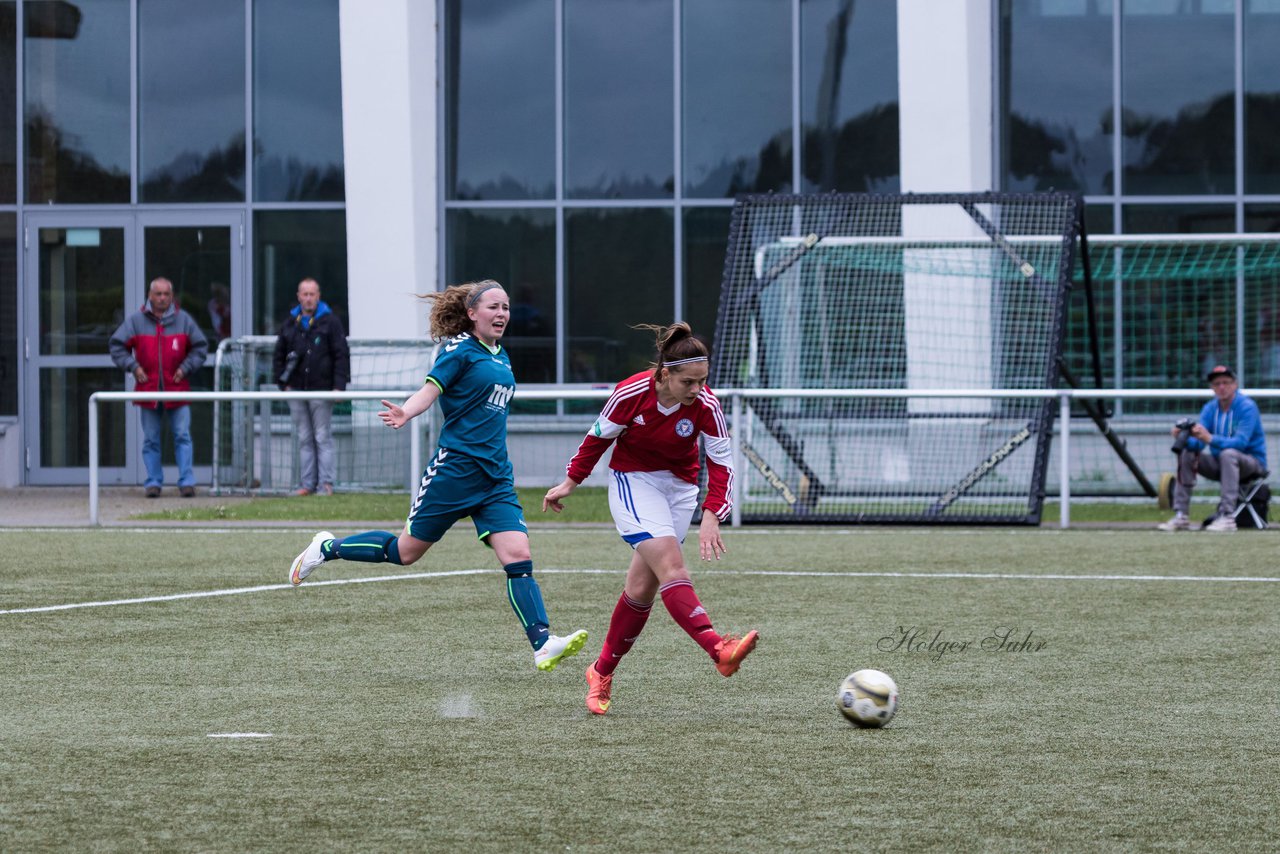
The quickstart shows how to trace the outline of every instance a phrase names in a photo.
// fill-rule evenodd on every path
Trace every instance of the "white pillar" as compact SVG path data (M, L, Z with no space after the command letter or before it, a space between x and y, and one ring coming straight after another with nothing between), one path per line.
M437 290L437 68L436 3L417 0L340 0L342 89L350 330L351 337L421 337L426 331L426 307L410 295Z
M993 104L992 3L986 0L898 0L900 155L903 192L924 193L979 192L993 189ZM988 255L978 250L966 259L955 249L914 249L907 252L912 271L903 276L908 389L990 388L993 384L991 281L980 273ZM907 404L911 419L908 438L909 460L940 483L950 483L975 463L955 449L979 446L991 401L914 399ZM924 240L983 238L983 233L960 207L906 205L903 211L903 236ZM972 276L936 273L946 261L974 270Z
M993 74L993 21L991 0L898 0L899 94L901 180L902 192L978 192L994 189Z

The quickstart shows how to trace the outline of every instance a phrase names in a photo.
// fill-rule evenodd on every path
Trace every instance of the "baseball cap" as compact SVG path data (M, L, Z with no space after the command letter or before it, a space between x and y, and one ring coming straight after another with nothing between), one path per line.
M1236 374L1230 367L1223 365L1217 365L1208 373L1208 381L1211 382L1222 375L1234 380L1236 379Z

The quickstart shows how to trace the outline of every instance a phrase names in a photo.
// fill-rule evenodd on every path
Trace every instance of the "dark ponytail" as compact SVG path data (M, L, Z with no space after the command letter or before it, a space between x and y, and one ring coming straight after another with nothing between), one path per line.
M665 327L651 324L638 324L632 328L654 331L656 341L657 361L651 365L655 374L671 363L709 359L709 349L700 339L695 336L689 324L680 320ZM680 370L677 365L673 370Z

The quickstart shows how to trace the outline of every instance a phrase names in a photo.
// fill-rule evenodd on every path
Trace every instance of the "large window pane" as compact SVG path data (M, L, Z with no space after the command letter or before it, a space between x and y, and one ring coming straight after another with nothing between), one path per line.
M108 353L110 336L124 319L125 231L121 228L39 228L34 236L38 240L39 270L38 314L39 318L38 352L42 355L102 355Z
M553 198L555 193L555 4L546 0L488 0L482 3L447 0L444 60L446 64L446 167L447 197L455 199L510 199Z
M254 219L254 256L255 260L254 327L258 334L275 335L290 310L297 304L297 285L304 278L314 278L320 286L322 298L341 319L345 328L349 330L345 213L341 211L258 211Z
M1244 119L1245 129L1244 152L1245 191L1252 193L1280 193L1280 118L1280 33L1280 3L1275 0L1246 0L1243 27L1244 49Z
M1232 0L1203 0L1194 4L1176 0L1136 0L1123 4L1122 126L1125 194L1234 193L1234 21Z
M0 214L0 416L10 416L18 414L18 374L21 366L17 332L17 293L18 287L17 266L16 217L12 214Z
M700 0L683 4L682 72L683 76L683 170L685 195L692 197L727 197L750 191L788 191L792 190L791 97L791 4L769 0Z
M553 210L487 210L450 211L448 215L448 285L490 278L500 281L509 294L512 312L509 328L503 338L518 383L556 383L555 215Z
M32 203L126 203L130 201L130 5L128 0L79 0L74 6L58 0L39 0L25 3L25 72L26 196Z
M1124 315L1121 347L1126 388L1192 388L1204 386L1206 372L1215 364L1234 364L1236 349L1236 274L1229 268L1216 279L1200 276L1184 279L1166 276L1152 277L1141 274L1149 264L1139 255L1134 272L1128 272L1122 256L1119 272ZM1122 208L1123 231L1132 234L1235 232L1233 208L1228 205L1130 205ZM1129 411L1141 411L1146 406L1138 402L1129 405ZM1163 412L1165 405L1152 403L1153 408Z
M714 342L727 245L728 232L732 209L728 207L688 208L683 215L684 234L683 253L683 295L682 318L690 323L695 333L703 337L709 342Z
M344 184L338 0L254 0L254 195L260 201L344 200Z
M565 168L566 196L573 198L664 198L673 195L673 0L565 0Z
M900 187L896 3L856 3L851 0L801 0L801 70L804 147L802 165L804 191L896 192Z
M1260 204L1258 205L1246 205L1244 210L1245 225L1243 229L1247 232L1275 232L1280 233L1280 204Z
M149 283L157 277L164 277L172 281L175 300L194 319L209 342L211 356L220 340L240 332L231 328L231 310L229 286L232 270L232 227L224 225L214 226L148 226L145 230L144 282Z
M1236 231L1234 208L1228 205L1213 204L1153 205L1135 205L1125 205L1122 210L1123 232L1128 234L1205 233L1230 233Z
M1251 281L1245 286L1245 351L1244 380L1252 387L1280 387L1280 281L1272 280L1266 283ZM1245 206L1245 232L1280 232L1280 204ZM1280 412L1280 401L1259 399L1258 404L1267 413Z
M11 0L3 0L0 4L0 204L12 204L18 202L16 194L17 150L16 106L17 102L16 53L16 3Z
M190 378L191 389L202 391L214 390L213 358L219 341L232 333L230 295L232 230L230 226L148 226L145 230L144 281L148 283L158 277L168 278L173 284L175 300L197 323L209 343L209 358L204 367ZM191 403L194 460L197 465L209 465L212 460L213 407L210 402ZM162 433L162 450L167 460L172 447L172 434L167 430Z
M139 0L139 133L141 185L141 202L196 202L239 201L244 200L245 140L245 32L243 0Z
M568 364L566 382L616 382L645 367L654 358L654 333L630 328L637 323L668 324L673 321L673 273L674 267L673 218L670 209L610 210L577 210L566 213L566 295Z
M40 466L45 467L87 467L89 460L88 426L89 396L97 391L125 391L125 374L115 368L78 368L52 367L39 370L40 420ZM125 465L125 417L137 418L133 404L113 403L100 405L99 428L99 465L106 467L119 467Z
M1008 191L1073 190L1094 194L1114 192L1114 169L1112 161L1113 98L1112 3L1106 0L1096 2L1052 0L1013 0L1003 5L1002 44L1002 157L1003 185Z

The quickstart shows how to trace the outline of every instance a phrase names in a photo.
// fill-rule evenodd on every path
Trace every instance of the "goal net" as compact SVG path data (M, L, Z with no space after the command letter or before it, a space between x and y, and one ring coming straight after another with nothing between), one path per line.
M1095 427L1081 400L1074 405L1069 475L1072 497L1152 497L1150 486L1175 469L1176 458L1170 453L1170 427L1181 417L1195 415L1210 395L1205 378L1212 365L1233 365L1245 390L1280 387L1280 234L1090 235L1088 241L1097 345L1092 345L1085 300L1074 295L1068 307L1064 361L1082 386L1131 390L1204 389L1204 400L1119 397L1096 403L1105 409L1109 426L1122 440L1133 465L1126 465ZM1050 496L1060 492L1058 461L1051 456L1046 489ZM1259 399L1265 423L1278 409L1274 400ZM1075 294L1084 294L1083 265L1077 264Z
M213 493L285 493L298 487L298 451L287 401L233 401L214 404ZM388 430L375 415L383 407L375 400L339 401L334 406L332 427L337 445L338 489L344 491L407 491L417 475L411 471L411 446L407 432ZM428 340L392 340L350 339L352 378L347 390L402 390L408 393L421 387L432 363L434 344ZM214 358L214 391L241 391L278 390L272 373L275 336L246 336L221 342ZM429 419L415 419L415 429L430 429Z
M735 435L747 460L738 482L743 521L1039 523L1055 400L982 397L981 390L1056 388L1081 201L1068 193L1020 194L863 195L855 194L742 196L734 205L715 339L711 381L718 386L764 390L867 389L901 394L858 398L749 397ZM971 390L973 398L929 396L936 390Z

